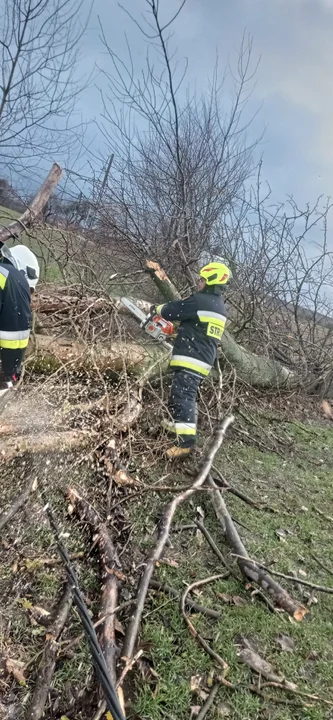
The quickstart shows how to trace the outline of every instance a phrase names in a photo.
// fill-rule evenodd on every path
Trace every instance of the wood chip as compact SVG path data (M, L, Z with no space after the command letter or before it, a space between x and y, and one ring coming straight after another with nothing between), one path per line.
M283 651L289 652L293 652L295 647L295 642L292 637L283 634L279 634L275 637L275 641Z
M23 673L24 663L20 661L8 658L5 658L5 666L6 672L10 675L22 685L26 685L26 681L25 677Z
M273 666L256 653L248 649L244 649L239 654L239 661L245 664L260 675L266 678L268 681L283 684L288 690L294 691L297 689L297 685L289 681L281 674L274 670Z

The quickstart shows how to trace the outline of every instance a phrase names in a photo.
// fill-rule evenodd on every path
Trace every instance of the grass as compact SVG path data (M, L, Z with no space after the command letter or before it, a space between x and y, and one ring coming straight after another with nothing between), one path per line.
M251 555L262 561L275 563L276 568L285 573L301 572L318 584L333 586L331 576L320 568L310 554L315 555L333 571L333 556L331 539L331 522L318 514L314 508L318 507L328 516L333 515L333 434L330 428L304 426L292 423L284 426L285 435L295 442L294 457L284 458L232 440L221 451L218 463L226 478L250 496L268 503L276 512L259 512L228 494L228 506L234 518L247 527L238 529ZM258 647L261 655L302 691L333 698L333 604L331 596L315 593L316 601L302 623L297 623L284 614L273 614L257 599L251 599L242 582L230 578L203 589L196 601L220 610L224 618L218 622L195 616L194 625L212 646L228 662L230 682L244 684L243 688L233 693L224 688L220 689L216 703L228 707L229 717L247 719L269 717L278 720L306 719L321 720L332 717L332 709L315 702L311 707L288 706L298 700L283 692L266 691L283 702L264 702L246 690L255 677L246 666L239 663L237 653L240 636L245 636ZM188 718L190 705L200 705L202 701L191 690L191 677L198 674L205 678L213 665L211 660L198 645L184 625L177 602L154 597L152 614L148 614L143 626L142 643L149 648L147 654L159 678L157 687L138 681L138 698L135 706L138 717L153 720ZM204 543L198 543L195 534L173 535L173 548L167 551L166 556L179 564L177 568L161 565L157 574L161 580L180 590L193 581L221 571L218 561ZM205 523L222 550L226 553L221 532L206 497L201 493L192 504L182 508L176 519L180 523L193 522L196 507L199 503L205 514ZM157 511L150 500L135 517L138 538L143 524L150 529ZM217 592L240 596L246 601L242 607L220 603ZM293 652L282 651L276 641L278 634L291 636L296 644ZM297 587L282 582L291 593L306 603L309 596L305 587L303 598ZM215 710L208 717L223 717ZM323 461L318 467L311 463Z
M23 231L20 235L20 242L28 246L36 255L40 261L41 273L41 280L45 282L58 283L63 283L64 279L63 269L67 262L66 233L63 233L50 226L44 228L40 226L37 230ZM21 214L8 209L0 205L0 225L6 225L16 218ZM67 243L73 244L69 233ZM68 278L70 280L71 273L69 271ZM13 244L9 240L8 245Z
M138 270L137 261L129 257L127 246L123 247L119 240L115 243L110 236L110 245L98 245L98 234L94 242L78 237L79 232L59 229L50 225L43 225L41 223L27 232L23 231L20 235L20 242L28 246L39 258L41 272L40 277L43 282L58 284L77 284L91 294L91 287L97 286L99 293L102 286L110 296L118 297L124 295L134 297L151 296L151 300L157 300L155 285L148 276L141 276L137 283L126 280L121 281L121 273L127 274L131 268ZM14 218L18 217L19 213L10 210L0 205L0 225L6 225ZM110 282L110 278L116 271L119 275ZM10 240L7 245L12 245Z
M282 456L239 441L236 434L230 431L216 462L227 479L259 502L265 502L274 512L253 509L228 493L227 502L249 553L261 561L275 563L276 568L288 574L301 571L316 583L333 586L332 579L310 555L316 556L333 571L331 535L333 508L332 470L333 464L333 434L330 427L304 425L298 422L282 425L260 418L265 430L281 437L287 445L279 445ZM316 601L302 623L297 623L282 613L272 614L256 596L252 597L241 580L230 578L207 586L194 598L201 604L218 609L222 616L220 622L192 614L194 626L229 665L228 680L242 686L234 693L222 686L208 720L228 715L231 719L329 720L333 711L322 703L308 703L309 707L300 706L299 700L284 692L267 689L273 700L261 700L247 689L257 678L237 657L244 636L274 668L304 691L332 699L333 623L332 596L316 593ZM2 610L1 640L3 653L28 664L26 687L20 689L14 679L5 680L23 703L33 688L45 635L44 629L32 622L24 600L52 611L65 581L62 566L25 565L25 559L56 556L56 548L39 500L36 494L6 530L0 562L0 598ZM126 690L126 698L133 698L127 716L142 720L188 720L191 706L201 705L204 698L190 688L193 676L200 675L203 693L215 664L192 637L181 616L178 602L166 596L149 593L141 629L140 645L144 650L144 664L136 669L133 686ZM105 515L105 479L88 463L78 463L75 455L49 458L48 464L41 458L8 463L3 472L3 503L8 502L33 473L44 487L60 524L69 552L86 551L85 560L76 564L80 582L93 617L98 615L101 584L96 553L92 553L91 536L86 527L68 514L63 492L69 482L80 485L96 507ZM130 544L120 560L126 577L120 601L133 594L142 565L155 537L156 521L168 496L151 492L122 504L112 515L111 530L120 546L127 540L126 527L131 529ZM156 577L180 591L194 581L221 572L219 562L203 538L192 530L172 534L172 546L167 549L164 559L156 570ZM71 654L62 658L55 673L52 700L57 699L57 715L47 708L46 719L58 720L63 714L71 720L88 720L93 714L90 704L77 707L77 700L96 689L86 642L80 641ZM199 506L205 517L205 523L223 552L228 553L207 493L198 493L191 501L179 508L176 524L192 523ZM166 473L165 462L157 457L154 464L146 462L144 471L138 467L139 449L134 447L133 465L146 482L155 482ZM63 639L69 646L82 632L76 612L72 611ZM291 636L295 644L293 652L282 651L276 640L279 634ZM223 602L217 593L241 597L245 603L240 606ZM167 484L189 483L176 469L167 478ZM281 581L293 595L306 603L310 595L302 596L298 588ZM126 614L121 614L119 620L126 626Z

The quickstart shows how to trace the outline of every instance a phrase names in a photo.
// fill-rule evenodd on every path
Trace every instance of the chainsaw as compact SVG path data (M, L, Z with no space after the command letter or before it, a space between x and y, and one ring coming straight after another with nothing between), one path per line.
M174 333L174 327L172 322L166 320L157 314L147 315L141 310L130 300L122 296L121 303L139 320L140 325L149 336L161 343L168 349L172 349L172 345L166 341L166 337L171 337Z

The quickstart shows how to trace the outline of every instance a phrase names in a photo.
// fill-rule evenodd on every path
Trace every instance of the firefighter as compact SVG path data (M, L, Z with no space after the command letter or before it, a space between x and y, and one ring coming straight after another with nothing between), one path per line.
M28 342L32 322L31 301L31 295L34 291L39 278L39 263L33 252L23 245L18 245L10 249L6 245L2 245L1 250L0 275L0 358L1 362L0 383L0 390L5 391L15 385L19 378L21 373L22 364Z
M217 347L224 331L226 320L226 311L221 295L223 289L231 277L231 270L222 262L212 262L201 269L198 291L185 300L173 301L156 307L156 313L171 321L181 321L170 364L174 372L168 407L171 418L163 422L164 428L175 436L176 442L167 452L167 456L171 459L183 458L189 455L196 442L197 420L196 399L198 390L204 377L208 376L216 359Z

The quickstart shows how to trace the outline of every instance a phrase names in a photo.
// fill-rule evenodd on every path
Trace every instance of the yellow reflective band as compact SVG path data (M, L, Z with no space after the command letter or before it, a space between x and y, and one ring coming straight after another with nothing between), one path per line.
M3 290L6 284L7 278L8 277L3 274L2 270L0 270L0 288Z
M29 338L20 340L7 340L0 338L0 348L7 349L11 349L15 350L18 349L23 349L27 347L29 340Z
M176 423L168 422L167 420L163 420L161 424L166 430L177 435L196 435L196 427L195 423L191 424L192 423Z
M165 304L160 304L162 305L158 305L156 308L156 312L157 314L161 314L162 308L163 308Z
M210 372L211 368L207 369L203 367L196 364L195 362L175 359L170 360L170 366L177 367L181 367L192 370L196 372L205 376L208 376Z
M220 327L224 329L226 321L225 319L219 319L213 316L213 312L210 316L208 315L201 315L200 313L199 318L200 322L209 323Z
M180 428L176 427L176 434L179 435L196 435L196 429L194 428L186 427Z

